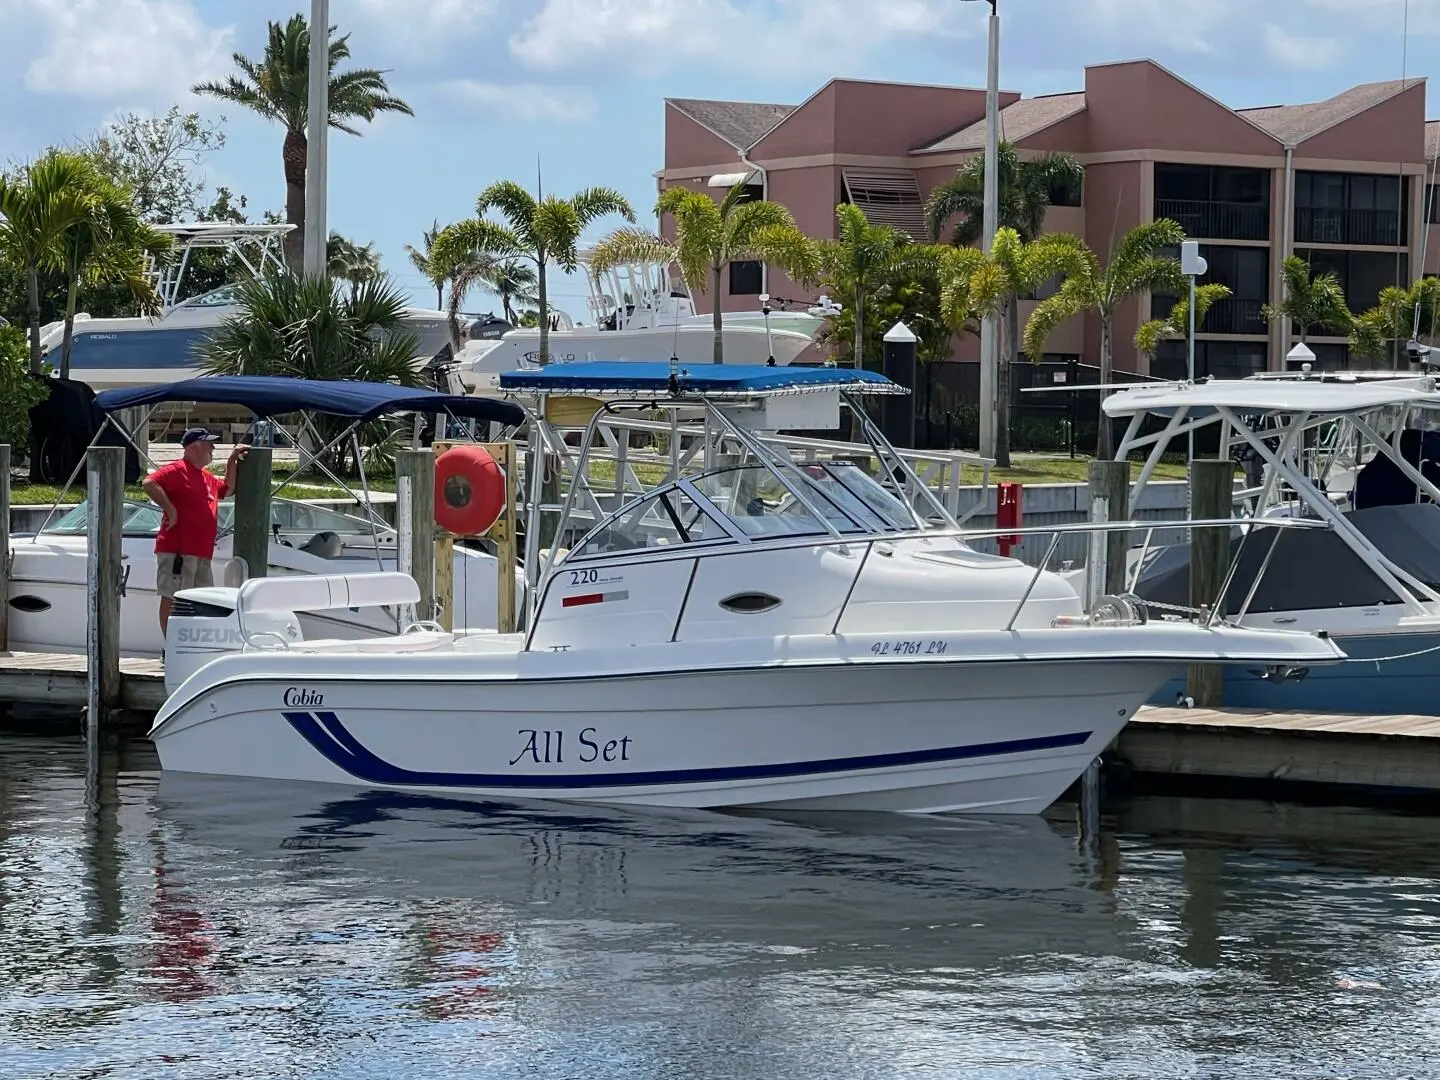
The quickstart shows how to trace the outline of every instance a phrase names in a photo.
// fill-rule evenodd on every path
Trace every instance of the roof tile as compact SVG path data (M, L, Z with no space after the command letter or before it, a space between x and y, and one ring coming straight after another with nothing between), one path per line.
M668 103L708 129L742 152L753 146L768 132L796 108L790 105L694 99L666 98Z
M1267 131L1287 145L1294 146L1349 118L1377 105L1418 82L1413 80L1395 80L1357 85L1321 102L1234 110L1241 116Z
M1084 110L1086 106L1085 95L1082 91L1017 100L1000 111L1001 138L1017 145L1025 138ZM982 150L985 144L985 121L982 119L933 143L914 149L911 153Z

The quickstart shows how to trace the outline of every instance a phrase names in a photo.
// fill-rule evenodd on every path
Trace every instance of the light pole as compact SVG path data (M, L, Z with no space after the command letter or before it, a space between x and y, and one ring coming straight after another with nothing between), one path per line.
M759 298L765 323L768 357L767 366L775 366L775 359L773 353L773 346L769 316L771 312L770 297L767 293L760 293Z
M990 252L998 225L998 91L999 23L996 0L977 0L989 4L986 103L986 126L983 193L982 252ZM998 319L993 313L982 318L979 420L979 450L982 456L994 457L996 447L998 362Z
M315 276L323 273L327 263L326 255L327 239L326 216L328 156L328 83L329 75L328 52L329 0L311 0L310 45L308 72L306 181L305 202L305 229L303 239L303 267L305 274Z

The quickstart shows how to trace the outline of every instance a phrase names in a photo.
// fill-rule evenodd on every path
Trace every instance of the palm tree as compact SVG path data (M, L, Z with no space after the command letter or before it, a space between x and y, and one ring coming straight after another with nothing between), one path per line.
M514 181L499 181L484 189L476 199L476 217L448 226L436 240L435 249L438 258L458 264L463 256L477 254L501 258L524 258L535 264L536 301L539 311L539 363L549 364L549 313L546 270L551 261L568 273L578 268L578 241L584 229L595 220L613 212L634 223L636 215L625 197L614 189L594 186L566 199L551 195L538 199ZM504 225L483 216L494 207L507 219ZM477 271L476 282L484 277Z
M352 286L378 278L382 272L379 256L375 251L372 243L360 245L333 231L329 235L327 243L327 273L334 279L349 282Z
M596 246L589 261L597 273L626 262L676 263L692 292L710 292L713 299L713 363L723 363L722 275L731 261L757 259L780 266L797 279L813 278L818 272L815 245L797 228L791 211L776 202L746 198L748 176L732 187L718 204L705 193L678 186L664 190L655 204L656 217L672 216L677 234L673 242L639 229L619 229Z
M1002 141L998 148L998 226L1014 229L1022 241L1029 242L1039 237L1050 202L1051 191L1083 184L1084 170L1075 155L1053 152L1032 160L1022 160L1012 143ZM956 218L949 241L956 247L973 245L982 238L985 159L982 153L968 160L951 181L936 188L928 198L926 212L933 239L940 241L947 223Z
M863 211L853 204L843 203L836 206L837 238L815 241L815 255L821 284L829 287L850 307L853 320L852 367L863 367L864 323L867 295L881 289L897 275L935 263L935 251L928 246L914 245L906 235L891 227L870 224Z
M26 279L31 375L43 373L40 335L41 317L39 283L41 268L55 264L60 237L66 228L85 216L91 208L85 182L94 169L83 156L63 151L51 151L13 174L0 176L0 254L23 270Z
M1408 290L1389 285L1379 292L1376 305L1353 320L1350 332L1350 347L1356 355L1378 360L1391 356L1394 342L1414 339L1433 346L1437 337L1436 330L1440 320L1440 278L1427 277L1414 282Z
M538 303L537 279L535 270L528 265L515 259L499 259L491 262L480 275L481 282L500 299L505 320L513 325L518 325L519 316L514 305L534 305Z
M208 82L195 85L192 91L238 104L284 126L283 162L286 185L286 220L297 227L285 237L286 259L292 270L299 271L303 258L307 140L310 29L304 16L295 14L283 25L270 21L268 40L260 63L237 52L232 58L243 79L230 75L225 82ZM370 123L379 112L414 113L406 102L390 94L383 69L362 68L336 73L338 63L350 58L347 34L329 42L328 126L350 134L361 134L346 121L359 119Z
M1068 234L1051 234L1026 242L1015 229L1009 227L998 229L989 254L970 247L945 249L942 264L942 310L949 325L958 331L974 316L1011 315L1001 322L1006 328L1007 348L1001 350L996 382L997 401L1008 403L1010 399L1011 354L1018 355L1018 320L1015 316L1020 298L1075 265L1082 242ZM1002 467L1009 467L1008 408L999 408L996 415L996 462Z
M437 289L437 309L441 308L444 302L443 295L444 285L451 278L447 268L442 266L433 258L434 243L441 230L437 219L433 221L432 230L426 230L422 235L422 248L418 249L410 244L404 245L404 249L413 267Z
M66 288L66 297L59 377L69 379L77 295L82 279L92 284L110 282L122 286L136 303L140 314L152 315L160 312L160 300L147 269L147 259L163 258L172 248L171 238L144 224L132 190L108 179L92 166L84 182L85 213L70 223L60 234L52 263L62 271Z
M1144 323L1137 329L1134 340L1138 349L1153 361L1163 341L1189 337L1189 298L1187 290L1176 302L1167 316L1162 319L1152 319ZM1203 325L1206 315L1215 302L1232 296L1230 288L1222 284L1213 283L1197 286L1195 292L1195 327L1198 334Z
M1181 225L1166 218L1133 227L1114 247L1106 264L1102 266L1096 254L1082 243L1075 243L1073 263L1062 270L1065 280L1056 294L1040 302L1031 314L1024 332L1025 352L1038 363L1048 337L1060 323L1093 309L1100 318L1100 387L1110 384L1113 367L1113 319L1120 305L1136 294L1147 291L1177 292L1186 284L1177 259L1160 254L1166 247L1177 247L1186 237ZM1114 455L1111 425L1101 412L1096 458L1107 459Z
M1342 286L1333 272L1323 272L1312 276L1307 261L1294 255L1286 257L1282 266L1284 285L1284 299L1277 305L1266 304L1262 309L1263 316L1270 322L1287 317L1298 332L1300 342L1304 343L1308 332L1316 328L1328 329L1339 335L1349 334L1355 319L1349 309Z

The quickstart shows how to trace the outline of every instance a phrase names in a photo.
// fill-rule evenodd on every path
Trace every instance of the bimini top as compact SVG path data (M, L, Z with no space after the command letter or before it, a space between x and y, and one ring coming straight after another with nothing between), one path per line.
M1334 414L1360 412L1400 404L1440 409L1440 394L1381 380L1351 383L1248 380L1212 380L1190 384L1179 383L1122 390L1106 397L1101 406L1108 417L1131 416L1140 413L1170 414L1185 407L1193 415L1224 407L1243 414L1276 413Z
M910 391L875 372L860 369L832 367L732 365L680 365L673 381L670 363L583 361L551 364L543 367L500 373L499 389L510 393L601 396L741 398L836 390L869 394L902 394Z
M262 418L297 412L312 412L359 420L371 420L382 415L405 412L446 413L463 418L517 425L524 420L524 412L511 403L485 398L450 395L392 384L345 380L310 380L276 376L206 376L165 384L103 391L95 397L96 405L106 413L139 406L175 401L239 405Z

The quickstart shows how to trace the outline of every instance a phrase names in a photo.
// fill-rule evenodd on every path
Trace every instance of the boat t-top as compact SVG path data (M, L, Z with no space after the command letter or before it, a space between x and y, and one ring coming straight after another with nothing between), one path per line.
M527 412L531 461L574 455L573 477L562 501L545 492L550 466L529 471L529 594L524 629L517 633L453 633L418 624L387 640L312 640L297 632L296 608L415 602L417 583L403 575L375 575L363 588L345 577L246 583L211 626L238 629L246 645L201 667L175 688L150 732L165 769L461 794L684 806L1037 813L1078 778L1155 689L1191 662L1297 667L1341 660L1335 644L1311 634L1239 628L1214 619L1153 618L1123 597L1106 597L1089 611L1062 577L978 550L865 414L864 397L906 392L876 373L845 368L575 363L505 374L500 384ZM765 434L838 428L841 408L850 409L881 468L873 475L854 463L796 460ZM630 421L655 418L713 434L682 456L677 437L658 441L660 461L617 465L598 450L631 441Z

